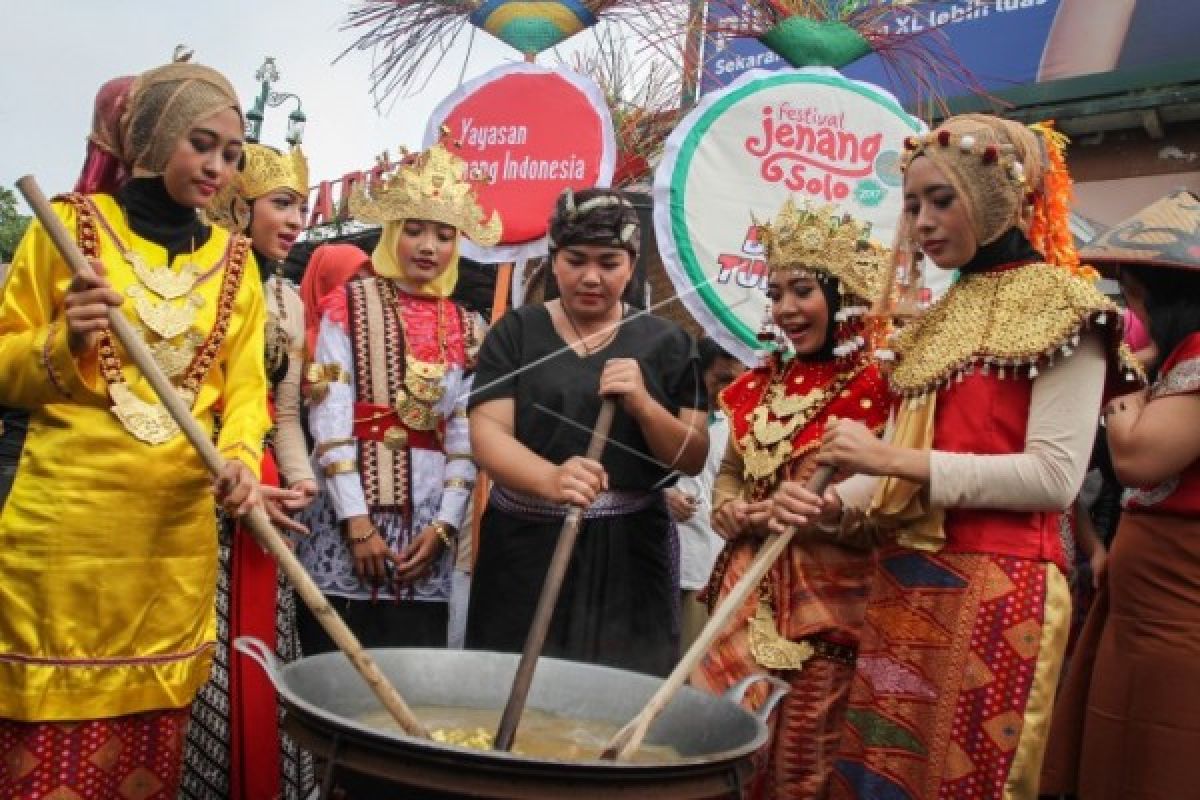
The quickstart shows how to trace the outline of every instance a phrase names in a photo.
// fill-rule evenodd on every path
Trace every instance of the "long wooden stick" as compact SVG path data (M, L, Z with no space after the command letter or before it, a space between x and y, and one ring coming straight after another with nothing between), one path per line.
M562 526L543 586L510 693L495 738L494 749L507 751L511 749L532 682L538 659L541 654L582 521L583 509L574 505L569 511ZM602 454L610 431L615 409L615 400L605 399L602 404L586 454L589 459L598 460Z
M627 761L639 748L650 727L701 662L718 635L723 632L733 615L737 613L751 593L756 590L766 573L789 545L796 532L795 526L790 526L784 533L772 535L765 542L746 571L733 588L721 601L695 641L672 672L638 714L613 736L602 753L600 758ZM806 488L817 495L823 494L833 476L834 467L820 466L810 479Z
M351 662L383 705L405 732L412 736L428 737L427 731L327 600L271 523L264 508L259 504L242 520L260 545L272 555L299 595L334 642ZM214 477L223 469L225 461L155 361L145 343L118 307L108 309L109 326ZM93 275L91 264L79 249L72 235L54 212L32 175L17 180L17 187L74 273L85 275Z

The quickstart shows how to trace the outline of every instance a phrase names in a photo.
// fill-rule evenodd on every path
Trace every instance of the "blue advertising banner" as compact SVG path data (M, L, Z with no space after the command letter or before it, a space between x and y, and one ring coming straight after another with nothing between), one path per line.
M986 90L997 91L1069 77L1197 59L1193 33L1200 29L1200 2L1171 0L962 0L958 2L918 2L896 10L892 27L898 33L913 33L937 27L960 62ZM743 0L709 0L706 37L700 86L702 93L725 86L750 69L780 69L788 64L756 40L730 38L719 31L738 27L739 16L747 13ZM842 70L846 76L884 86L905 104L912 100L906 86L890 77L877 56L869 56ZM948 96L962 93L961 87L946 86Z

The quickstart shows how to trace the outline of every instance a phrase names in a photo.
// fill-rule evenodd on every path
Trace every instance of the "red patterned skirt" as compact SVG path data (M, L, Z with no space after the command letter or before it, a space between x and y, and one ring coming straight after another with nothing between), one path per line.
M1053 564L1013 557L978 554L931 554L891 547L882 554L870 601L839 756L833 771L832 798L888 798L892 800L987 800L993 797L1035 797L1055 687L1068 631L1070 608L1066 580Z
M176 800L181 773L182 749L191 709L185 708L135 714L110 719L69 722L28 722L0 719L0 796L8 800Z

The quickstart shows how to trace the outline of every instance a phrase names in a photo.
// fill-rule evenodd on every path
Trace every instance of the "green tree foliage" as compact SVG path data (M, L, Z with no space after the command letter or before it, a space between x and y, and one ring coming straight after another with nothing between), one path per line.
M19 213L17 207L17 198L14 192L9 189L0 187L0 263L10 262L18 244L23 236L30 222L31 217Z

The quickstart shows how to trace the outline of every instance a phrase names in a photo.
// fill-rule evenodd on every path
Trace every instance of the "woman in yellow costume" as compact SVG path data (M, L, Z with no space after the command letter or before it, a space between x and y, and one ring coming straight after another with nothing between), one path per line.
M184 797L273 798L288 800L305 797L311 785L311 762L279 729L275 693L261 669L249 659L231 653L230 643L247 634L267 643L285 663L299 657L294 593L277 573L274 560L227 516L220 525L216 669L196 700L188 736L182 785ZM298 294L283 277L282 264L304 227L308 185L308 163L298 147L285 154L263 144L246 144L244 164L238 175L214 201L211 217L219 224L248 236L262 275L267 314L265 362L276 426L263 455L262 492L271 503L272 516L281 528L304 532L284 514L309 504L317 489L300 420L301 380L305 359L305 310Z
M710 582L710 601L716 602L740 580L760 548L773 492L781 480L805 481L817 467L815 456L829 419L854 419L881 433L890 405L886 385L866 344L866 313L883 290L891 252L868 242L868 229L827 209L801 209L789 201L773 224L762 227L769 271L768 288L772 325L763 338L782 336L785 349L768 357L763 366L744 374L719 396L731 426L730 444L714 489L714 528L729 541ZM794 687L772 719L771 738L748 797L759 798L820 798L840 738L841 716L847 698L874 560L868 544L811 539L795 542L770 570L757 591L718 639L692 680L698 686L720 693L752 673L768 669Z
M116 130L94 130L133 177L113 192L61 197L54 207L100 275L74 279L43 228L35 222L19 248L0 305L0 403L30 409L30 430L18 476L0 520L0 778L0 797L175 798L178 787L182 745L191 702L208 675L215 634L216 536L211 480L201 462L107 329L106 308L120 305L202 424L212 427L214 405L222 404L227 420L216 443L228 461L215 486L227 512L242 514L255 504L262 439L269 425L262 354L265 317L257 270L246 239L203 224L197 214L233 177L242 155L242 117L234 89L219 73L198 65L174 63L148 71L134 81Z

